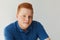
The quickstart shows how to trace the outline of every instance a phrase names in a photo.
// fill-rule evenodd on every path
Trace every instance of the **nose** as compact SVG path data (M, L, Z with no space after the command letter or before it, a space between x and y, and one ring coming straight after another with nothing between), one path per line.
M25 20L27 23L29 19L27 16Z
M27 23L29 21L29 17L26 17L25 20Z

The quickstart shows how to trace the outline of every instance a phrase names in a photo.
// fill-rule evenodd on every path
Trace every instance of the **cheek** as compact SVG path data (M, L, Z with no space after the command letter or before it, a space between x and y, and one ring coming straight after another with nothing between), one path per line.
M18 16L17 20L18 18L18 21L20 21L22 20L22 18Z
M30 18L30 21L32 21L32 18Z
M25 19L21 17L18 17L18 20L19 22L23 22Z
M32 21L32 19L30 19L29 22L30 24Z

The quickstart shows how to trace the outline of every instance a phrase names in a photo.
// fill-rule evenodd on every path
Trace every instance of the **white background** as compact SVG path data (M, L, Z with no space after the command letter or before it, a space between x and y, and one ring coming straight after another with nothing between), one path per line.
M33 19L38 21L41 22L49 36L50 36L51 40L60 40L60 17L59 19L60 15L60 0L0 0L0 40L4 40L4 33L3 32L6 25L10 24L10 23L15 21L16 19L16 13L17 5L22 2L28 2L32 3L34 10L34 18Z

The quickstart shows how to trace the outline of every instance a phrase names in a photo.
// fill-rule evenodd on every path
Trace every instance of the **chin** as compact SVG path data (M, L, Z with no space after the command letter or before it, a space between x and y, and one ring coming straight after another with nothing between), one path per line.
M29 27L25 25L24 27Z
M28 28L30 26L26 25L24 25L22 26Z
M30 25L28 24L23 24L23 26L27 26L26 27Z

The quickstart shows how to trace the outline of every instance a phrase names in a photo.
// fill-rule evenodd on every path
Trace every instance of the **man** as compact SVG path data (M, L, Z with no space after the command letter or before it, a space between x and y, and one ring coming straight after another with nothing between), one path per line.
M50 40L49 36L48 36L43 27L44 26L40 25L42 24L36 21L33 21L33 9L31 4L29 3L21 3L23 4L19 4L17 10L17 14L16 15L17 21L15 21L15 22L10 24L6 27L4 31L5 37L6 40L37 40L37 38L40 38L40 40L46 40L44 39L49 40Z

